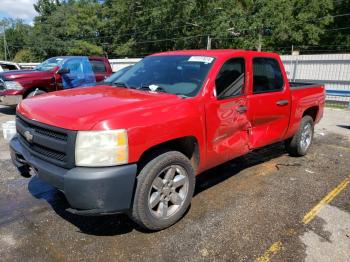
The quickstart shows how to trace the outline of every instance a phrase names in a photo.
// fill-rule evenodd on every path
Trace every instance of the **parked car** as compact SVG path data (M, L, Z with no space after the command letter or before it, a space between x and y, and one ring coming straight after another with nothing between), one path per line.
M81 215L102 215L114 213L126 213L142 227L153 230L160 230L170 226L179 220L189 207L195 186L195 176L206 170L261 147L284 140L288 152L293 156L302 156L306 154L312 142L315 124L322 118L325 99L324 85L289 83L280 57L273 53L233 50L195 50L159 53L145 58L135 65L115 82L98 87L80 88L43 95L37 98L22 101L17 110L16 123L18 133L10 142L12 161L23 176L29 176L29 167L33 168L38 176L64 193L70 205L69 212Z
M0 104L13 106L18 104L23 99L48 92L82 86L101 81L112 74L112 70L107 58L98 57L61 56L63 57L54 57L47 60L40 64L34 70L19 70L0 73Z
M21 69L19 65L16 63L11 62L7 61L0 61L0 72L4 72L8 71L19 70Z

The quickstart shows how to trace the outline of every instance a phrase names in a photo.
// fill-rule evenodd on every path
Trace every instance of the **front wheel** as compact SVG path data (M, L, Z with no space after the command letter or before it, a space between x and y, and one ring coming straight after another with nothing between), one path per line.
M285 145L286 149L291 156L305 156L308 151L311 145L313 139L314 131L314 124L313 119L309 116L307 115L302 118L301 123L299 129L295 135L291 138L285 141Z
M184 215L190 204L193 195L195 183L195 176L193 168L188 158L180 152L174 151L169 151L156 157L145 165L138 176L133 205L130 216L135 222L144 228L151 230L162 230L176 223Z

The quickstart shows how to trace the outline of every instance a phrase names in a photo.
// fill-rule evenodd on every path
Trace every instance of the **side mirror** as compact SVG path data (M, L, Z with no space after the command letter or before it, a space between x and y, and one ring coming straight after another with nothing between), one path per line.
M61 68L57 71L58 72L56 73L61 75L70 73L70 69L68 68Z

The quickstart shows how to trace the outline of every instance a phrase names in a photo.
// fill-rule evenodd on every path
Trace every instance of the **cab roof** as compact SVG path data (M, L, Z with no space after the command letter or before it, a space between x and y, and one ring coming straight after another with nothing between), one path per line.
M208 50L202 49L198 49L196 50L187 50L169 51L152 54L151 56L173 55L190 55L209 56L218 58L221 57L225 57L229 55L236 54L242 54L244 53L252 55L265 55L269 56L276 55L276 53L268 52L262 52L249 50L235 49L216 49Z

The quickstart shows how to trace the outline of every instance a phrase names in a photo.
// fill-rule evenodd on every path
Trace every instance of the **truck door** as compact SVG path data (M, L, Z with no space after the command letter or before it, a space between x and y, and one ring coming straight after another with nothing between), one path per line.
M281 68L283 66L279 60L269 57L254 57L252 60L252 67L253 81L250 94L248 97L248 102L249 106L248 115L251 124L250 145L253 148L261 147L282 140L288 128L290 109L290 92L287 84L284 80Z
M63 64L61 68L63 69L65 68L69 69L69 72L61 75L61 78L63 89L66 89L83 86L90 85L96 82L95 76L93 72L92 67L87 57L74 57L66 60Z
M246 110L247 112L246 83L246 64L244 58L231 58L224 63L216 76L214 94L205 106L206 111L207 145L207 168L213 167L219 163L222 163L249 152L248 141L248 129L249 125Z
M63 64L61 68L64 69L69 69L69 72L61 75L61 78L63 89L67 89L72 88L77 86L81 83L84 78L83 73L83 67L82 62L80 58L68 58Z

